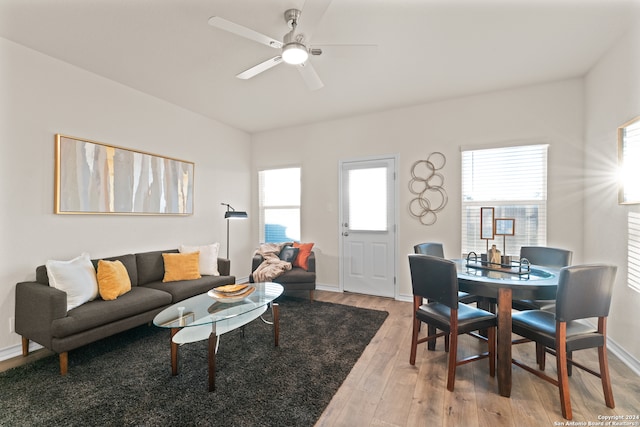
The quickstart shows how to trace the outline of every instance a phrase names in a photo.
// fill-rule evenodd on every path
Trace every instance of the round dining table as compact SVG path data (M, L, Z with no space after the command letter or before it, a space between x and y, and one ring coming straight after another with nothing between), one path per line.
M510 397L512 380L512 319L511 315L513 299L522 300L528 299L539 300L555 300L558 282L559 269L535 265L531 265L528 272L523 272L517 267L496 269L483 266L479 263L471 262L465 259L452 260L456 263L459 290L483 297L488 303L483 308L497 304L497 370L499 394L506 397Z

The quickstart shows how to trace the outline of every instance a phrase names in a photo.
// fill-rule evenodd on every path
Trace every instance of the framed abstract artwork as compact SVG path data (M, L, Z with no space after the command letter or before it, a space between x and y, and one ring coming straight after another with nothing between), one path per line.
M167 215L192 215L193 211L194 163L64 135L55 134L55 214L112 214Z

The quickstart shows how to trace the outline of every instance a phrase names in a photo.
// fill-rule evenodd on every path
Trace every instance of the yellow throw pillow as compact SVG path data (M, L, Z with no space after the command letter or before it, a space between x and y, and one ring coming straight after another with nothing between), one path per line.
M98 260L97 277L98 285L100 297L104 300L113 300L131 290L131 282L125 266L120 260L112 261Z
M201 276L199 270L199 252L193 252L189 253L163 253L162 256L163 256L165 272L163 282L199 279Z

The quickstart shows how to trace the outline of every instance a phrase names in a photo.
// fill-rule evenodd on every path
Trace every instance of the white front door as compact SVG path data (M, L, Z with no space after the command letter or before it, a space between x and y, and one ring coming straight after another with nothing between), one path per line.
M396 241L395 231L396 227L396 186L395 182L396 170L396 157L386 157L356 161L348 161L340 162L341 199L340 228L341 248L340 267L341 271L342 289L346 291L380 296L395 297Z

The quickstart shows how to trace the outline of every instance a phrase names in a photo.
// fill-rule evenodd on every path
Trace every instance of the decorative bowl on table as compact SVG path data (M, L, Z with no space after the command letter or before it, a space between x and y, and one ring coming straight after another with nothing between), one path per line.
M212 289L208 291L208 295L212 298L219 302L226 303L232 303L240 301L244 299L250 295L255 291L255 287L245 284L236 284L232 285L228 285L222 286Z

